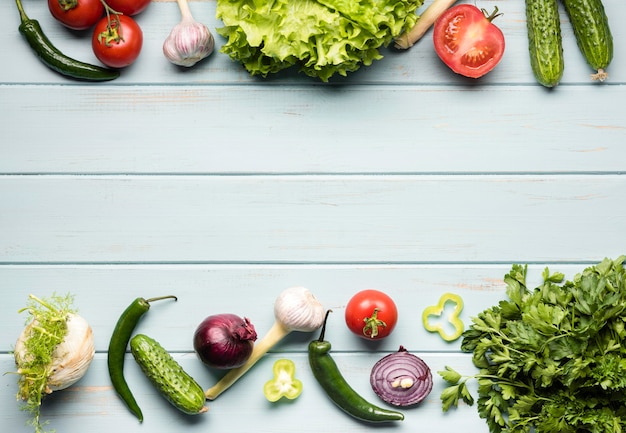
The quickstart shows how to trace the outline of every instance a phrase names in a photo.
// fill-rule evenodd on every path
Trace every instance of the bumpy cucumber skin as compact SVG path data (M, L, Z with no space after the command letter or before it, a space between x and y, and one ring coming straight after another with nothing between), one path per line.
M606 69L610 63L613 57L613 40L608 21L603 4L601 0L562 0L572 25L575 36L579 49L590 66L597 71Z
M183 412L190 415L206 412L204 391L196 381L185 372L182 368L158 342L144 334L137 334L130 341L131 352L144 373L158 390L170 403Z
M560 82L564 69L564 63L561 31L557 0L526 0L526 11L530 59L531 67L537 81L545 87L554 87Z

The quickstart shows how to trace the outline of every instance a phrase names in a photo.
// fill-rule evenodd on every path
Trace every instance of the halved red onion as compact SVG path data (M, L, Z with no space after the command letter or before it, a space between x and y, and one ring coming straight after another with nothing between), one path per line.
M433 383L431 371L427 364L420 358L408 352L404 347L400 346L399 350L380 359L373 367L370 376L370 383L375 393L384 401L395 406L410 406L418 403L425 399L432 389Z

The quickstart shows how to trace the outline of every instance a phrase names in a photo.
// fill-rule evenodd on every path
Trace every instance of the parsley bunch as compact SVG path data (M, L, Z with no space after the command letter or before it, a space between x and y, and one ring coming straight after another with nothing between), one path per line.
M490 432L583 433L609 433L626 431L626 271L622 265L626 257L622 256L614 260L606 259L576 275L573 280L563 282L565 275L544 270L542 284L533 290L526 288L527 266L515 265L505 277L507 299L473 317L471 327L464 332L461 347L463 351L472 353L473 364L480 370L476 375L464 376L448 367L439 373L448 384L441 395L444 412L457 405L460 399L471 405L475 402L465 383L471 378L478 381L477 407L480 417L486 419Z

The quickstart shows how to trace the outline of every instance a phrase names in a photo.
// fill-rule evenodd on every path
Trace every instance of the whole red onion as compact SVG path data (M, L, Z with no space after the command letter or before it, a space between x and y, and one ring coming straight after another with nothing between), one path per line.
M409 406L421 402L431 392L433 384L432 375L429 367L422 359L408 352L404 347L400 346L399 351L388 355L379 360L372 369L370 377L370 383L374 391L383 401L396 406Z
M238 367L245 363L251 354L257 335L254 327L247 318L242 318L234 314L226 313L208 316L198 326L194 334L193 341L195 351L202 362L208 366L220 369L228 369Z

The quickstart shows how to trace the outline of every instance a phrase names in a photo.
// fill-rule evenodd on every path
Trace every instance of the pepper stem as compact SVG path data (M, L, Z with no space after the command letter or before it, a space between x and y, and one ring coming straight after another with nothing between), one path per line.
M326 311L326 312L324 320L320 334L318 341L320 341L320 342L324 340L325 333L327 320L329 315L332 311L331 309L330 309Z
M173 299L176 301L177 301L177 297L173 295L167 295L165 296L155 297L147 299L146 300L147 303L151 303L152 302L161 300L166 299Z
M27 16L25 12L22 4L20 0L16 0L16 3L18 11L20 15L21 22L24 23L28 21L29 21L29 17Z

